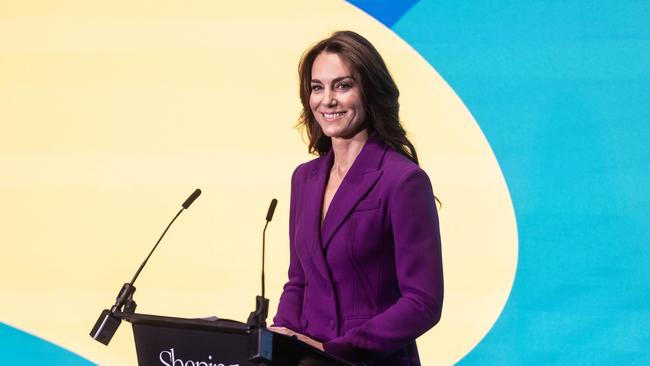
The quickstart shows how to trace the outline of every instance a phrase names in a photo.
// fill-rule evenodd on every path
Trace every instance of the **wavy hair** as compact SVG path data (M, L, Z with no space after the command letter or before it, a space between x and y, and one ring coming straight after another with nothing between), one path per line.
M311 89L311 75L313 64L317 56L323 52L334 53L346 60L351 65L353 73L359 79L362 99L366 115L365 124L370 132L376 132L382 141L418 165L418 159L416 151L413 145L406 136L406 132L399 121L399 91L381 56L374 46L365 38L353 31L339 31L334 33L329 37L317 43L306 51L301 58L299 65L300 95L302 109L297 125L305 128L309 142L308 148L310 153L315 153L321 156L328 152L331 147L331 138L325 135L317 122L309 104Z

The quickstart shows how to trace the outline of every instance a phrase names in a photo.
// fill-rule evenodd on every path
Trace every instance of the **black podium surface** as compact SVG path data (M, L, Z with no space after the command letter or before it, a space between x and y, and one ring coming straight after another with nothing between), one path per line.
M243 323L225 319L211 320L178 318L132 313L117 313L118 317L132 323L139 366L220 366L279 365L285 366L300 365L312 366L339 365L353 366L353 364L318 350L294 338L271 332L264 328L255 328Z

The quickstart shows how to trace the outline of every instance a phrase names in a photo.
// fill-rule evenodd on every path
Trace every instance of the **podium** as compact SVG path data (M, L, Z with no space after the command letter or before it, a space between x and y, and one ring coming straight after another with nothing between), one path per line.
M292 337L274 333L263 327L253 327L247 324L230 320L218 319L213 321L201 319L188 319L133 313L124 313L120 312L113 315L132 324L139 366L244 366L248 365L291 366L295 365L316 366L353 366L354 364L316 349Z

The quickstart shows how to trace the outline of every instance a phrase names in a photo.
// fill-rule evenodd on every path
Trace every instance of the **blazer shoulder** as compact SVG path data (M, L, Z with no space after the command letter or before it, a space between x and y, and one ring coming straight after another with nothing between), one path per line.
M424 170L419 166L402 154L390 148L389 148L384 158L382 165L382 169L386 175L398 181L405 178L407 176L414 174L428 176Z
M299 165L294 169L292 176L292 182L301 181L309 177L313 174L318 171L318 169L323 162L325 156L320 156Z

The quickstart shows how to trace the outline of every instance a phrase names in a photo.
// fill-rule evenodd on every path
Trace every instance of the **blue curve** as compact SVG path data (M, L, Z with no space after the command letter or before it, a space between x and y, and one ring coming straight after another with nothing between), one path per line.
M512 293L500 318L480 344L459 363L471 365L540 364L607 364L650 365L650 255L647 248L650 235L650 77L650 2L611 1L519 2L475 2L421 0L394 23L385 23L429 61L458 94L477 120L495 153L508 184L517 218L520 244L518 268Z
M419 1L417 0L403 0L399 1L389 0L349 0L348 2L372 16L390 28L396 22L414 5Z
M24 332L0 322L0 339L2 343L0 355L0 365L40 365L63 366L86 366L95 364L75 354L54 344L37 337Z

